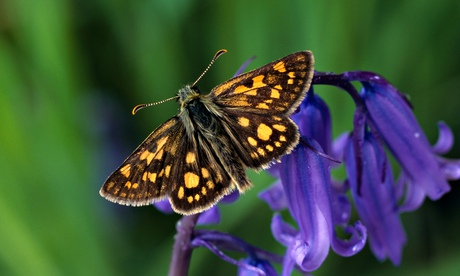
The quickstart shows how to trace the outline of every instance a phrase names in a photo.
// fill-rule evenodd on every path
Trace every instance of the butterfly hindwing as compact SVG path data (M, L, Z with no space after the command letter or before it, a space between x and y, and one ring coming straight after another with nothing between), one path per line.
M223 120L227 126L229 136L233 138L232 141L241 158L246 166L252 168L263 168L270 164L273 160L279 159L283 155L290 152L297 143L299 138L298 129L296 125L288 117L284 116L273 115L267 116L253 113L237 112L233 110L226 110L227 115Z
M197 130L194 136L184 136L181 142L183 151L177 157L174 164L178 164L174 172L177 177L174 187L171 192L169 199L174 210L183 214L189 214L198 210L204 210L212 206L221 198L235 189L234 182L225 169L229 166L220 160L213 147L216 143L205 138L200 130Z

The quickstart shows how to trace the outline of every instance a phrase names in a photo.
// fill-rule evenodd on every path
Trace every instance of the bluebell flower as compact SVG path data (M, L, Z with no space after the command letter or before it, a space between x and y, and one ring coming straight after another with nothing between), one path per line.
M351 80L357 80L361 82L363 86L361 93L366 109L366 118L381 138L396 159L403 170L402 180L400 182L407 185L407 188L405 210L413 210L418 208L423 202L426 196L433 200L439 199L444 194L451 190L447 180L449 180L444 173L442 165L436 153L432 148L417 121L406 98L394 87L383 78L375 74L366 72L351 72L345 76Z
M396 194L392 171L382 146L371 132L366 131L363 141L362 148L363 165L361 184L360 186L357 181L356 152L355 143L350 139L345 151L345 161L348 180L359 217L367 228L371 249L376 257L382 261L387 257L396 265L400 264L402 256L402 249L406 242L406 238L399 214L398 207L398 199Z

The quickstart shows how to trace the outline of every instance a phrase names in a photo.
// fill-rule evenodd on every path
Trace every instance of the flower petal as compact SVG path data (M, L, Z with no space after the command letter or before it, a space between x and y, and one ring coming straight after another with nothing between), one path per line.
M315 139L320 145L324 152L329 156L332 152L332 139L331 118L329 110L326 104L318 95L314 94L313 88L310 89L304 101L301 103L299 112L291 116L291 117L298 125L301 135L310 138Z
M294 151L294 152L282 158L283 170L280 169L280 176L288 200L290 213L298 224L301 234L295 242L295 246L291 243L292 251L290 252L291 256L302 269L306 271L312 271L317 269L328 255L333 228L333 225L329 198L330 180L328 161L307 148L303 143L300 143ZM316 142L312 141L310 143L320 150L319 146ZM303 250L308 248L308 252Z
M169 214L174 213L174 212L169 201L169 200L166 199L161 201L153 203L154 206L159 210L164 213Z
M220 213L216 205L213 207L207 210L200 214L199 219L198 217L197 225L203 225L218 224L220 221Z
M283 187L280 181L276 181L273 185L259 193L259 197L267 203L273 211L280 211L286 209L288 205L286 197L284 192Z
M454 140L454 137L452 131L448 125L443 122L439 122L438 124L439 130L439 135L438 139L436 143L433 147L433 151L438 154L444 154L448 152L452 148Z
M275 214L272 219L271 226L271 230L275 239L280 243L285 246L289 246L293 241L294 237L297 235L298 231L288 224L283 221L281 215L277 214Z

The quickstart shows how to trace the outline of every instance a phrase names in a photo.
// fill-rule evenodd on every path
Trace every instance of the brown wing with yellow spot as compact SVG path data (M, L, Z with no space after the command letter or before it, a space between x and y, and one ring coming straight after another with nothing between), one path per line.
M232 110L226 110L227 116L223 119L228 133L231 138L235 148L245 165L252 168L263 168L269 165L274 159L278 159L283 155L290 152L293 148L298 143L299 137L298 129L294 122L286 116L270 115L263 115L251 113L239 112Z
M196 130L193 137L184 136L182 143L183 154L178 157L175 162L177 166L174 173L177 177L176 181L169 198L171 205L176 212L187 215L193 214L208 209L214 205L225 195L230 193L238 187L236 185L239 181L243 185L249 182L245 177L243 165L235 158L230 158L234 163L229 165L229 160L224 158L217 151L216 146L219 146L219 142L204 136L202 130ZM243 175L244 180L235 179L240 171ZM240 166L235 172L230 169L236 165ZM226 144L231 147L227 142L220 145Z
M313 66L314 60L311 51L301 51L289 55L281 59L272 62L260 68L235 77L215 87L208 96L211 98L216 105L228 108L235 108L239 110L243 107L245 112L249 112L263 114L291 114L298 106L303 98L304 98L309 87L313 76Z
M105 182L100 191L101 195L110 201L125 205L140 206L147 205L165 198L169 195L175 176L173 173L178 164L174 160L182 154L182 150L179 146L184 136L184 124L176 117L174 117L164 123L151 133L146 139L108 178Z

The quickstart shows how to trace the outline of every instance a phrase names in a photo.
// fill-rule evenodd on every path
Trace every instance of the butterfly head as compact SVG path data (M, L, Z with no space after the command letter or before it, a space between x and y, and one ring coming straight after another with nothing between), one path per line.
M177 97L181 107L182 108L186 107L190 102L200 97L200 92L198 88L195 86L187 85L185 86L179 90Z

